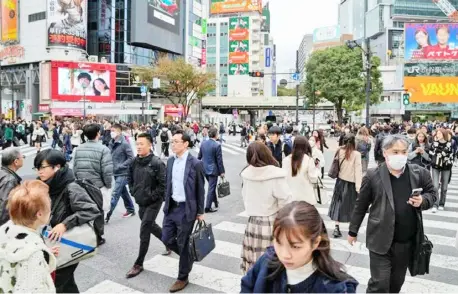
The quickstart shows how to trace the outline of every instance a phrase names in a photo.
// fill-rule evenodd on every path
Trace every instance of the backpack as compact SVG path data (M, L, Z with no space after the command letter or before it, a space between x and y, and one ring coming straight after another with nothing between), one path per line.
M357 142L357 151L361 153L361 154L362 159L366 159L370 158L368 157L369 147L368 149L369 144L366 142L361 140Z
M166 143L167 143L169 138L168 139L168 134L166 130L165 132L163 131L162 130L160 136L161 142Z
M292 143L291 137L287 137L289 138L285 138L284 141L284 145L287 145L290 149L291 152L293 147L293 141ZM284 150L284 147L283 148Z
M77 184L85 190L89 196L96 204L99 210L101 215L94 220L94 230L97 236L98 237L102 237L104 233L104 222L103 199L103 195L100 189L96 186L89 180L85 179L78 179L74 182Z

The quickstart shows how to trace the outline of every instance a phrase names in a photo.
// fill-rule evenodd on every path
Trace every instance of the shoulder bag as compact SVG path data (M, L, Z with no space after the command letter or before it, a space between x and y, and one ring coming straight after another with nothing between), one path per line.
M417 232L414 245L414 248L409 266L409 270L412 277L418 275L422 275L429 274L429 270L430 260L432 252L433 246L432 242L428 239L424 232L421 209L417 209Z
M195 230L191 235L189 239L189 249L191 256L193 260L198 262L203 260L215 247L215 240L213 235L212 228L211 224L206 225L205 221L199 221L196 226Z
M338 149L335 155L331 166L328 172L328 176L332 179L337 179L340 171L340 168L345 158L339 163L339 153L340 149Z
M97 237L94 230L93 221L73 228L65 232L62 237L61 240L55 243L49 239L51 228L50 224L42 229L42 234L46 245L50 248L60 244L59 253L57 257L57 269L64 268L78 263L81 261L89 258L95 256L97 249ZM51 220L59 204L67 190L66 188L56 201L51 213L50 221Z

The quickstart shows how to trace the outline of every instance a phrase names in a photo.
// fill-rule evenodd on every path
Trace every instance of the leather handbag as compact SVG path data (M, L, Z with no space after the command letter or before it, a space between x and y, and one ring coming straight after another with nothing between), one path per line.
M429 270L430 260L432 252L433 246L432 242L431 242L424 233L424 231L421 210L417 208L417 232L414 245L415 247L412 254L411 260L409 265L409 269L411 276L422 275L429 274Z
M332 179L337 179L340 171L340 167L343 162L346 159L344 158L339 164L339 153L340 149L338 149L335 155L331 166L328 172L328 176Z
M217 186L218 197L221 198L225 197L229 195L230 195L230 183L227 181L226 181L225 177L221 177L222 180Z
M189 241L189 249L191 254L191 258L195 261L202 261L215 247L215 241L213 233L211 224L206 225L205 221L199 221L196 226L195 230L191 235Z

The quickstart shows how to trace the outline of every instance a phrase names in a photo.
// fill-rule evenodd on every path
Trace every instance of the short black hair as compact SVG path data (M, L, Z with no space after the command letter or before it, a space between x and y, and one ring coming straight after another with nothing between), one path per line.
M208 134L209 138L216 138L218 134L218 129L217 129L213 127L209 129Z
M150 134L146 133L142 133L137 135L137 139L140 138L144 138L152 144L153 142L153 140Z
M182 136L183 143L184 142L188 142L189 147L191 144L191 138L184 130L180 129L179 129L177 130L176 130L174 135L178 135L181 134Z
M288 134L292 134L293 130L293 127L291 126L287 126L285 129L286 133Z
M281 131L280 127L276 126L273 126L269 128L268 133L269 134L274 134L281 135L282 131Z
M54 167L58 165L62 167L66 165L66 160L63 152L53 149L49 149L38 153L34 160L34 167L37 168L41 167L43 161L46 161L50 166Z
M119 124L113 124L112 127L113 128L117 129L121 131L122 131L123 127Z
M79 80L85 78L89 80L90 81L92 81L92 79L90 75L86 72L81 72L78 76L77 78L78 82Z
M100 131L100 126L96 124L90 124L83 127L83 133L88 139L89 140L95 140Z

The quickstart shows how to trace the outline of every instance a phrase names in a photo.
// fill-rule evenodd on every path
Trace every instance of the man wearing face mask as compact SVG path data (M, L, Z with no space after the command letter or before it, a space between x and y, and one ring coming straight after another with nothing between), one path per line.
M122 216L124 219L135 215L135 209L131 198L126 186L128 184L129 168L134 159L134 157L131 145L127 142L122 132L122 125L116 124L111 127L111 137L112 139L109 144L111 152L113 164L113 173L115 180L115 185L112 194L111 207L106 217L105 222L108 223L114 210L115 209L120 197L122 197L126 211Z
M437 191L434 187L429 171L414 164L407 164L407 158L409 144L405 137L400 135L391 135L384 138L382 148L386 162L374 169L369 169L362 181L361 189L354 208L349 230L348 242L352 245L356 243L357 234L369 207L371 207L368 219L366 234L366 246L369 250L371 277L368 283L367 293L399 293L404 282L407 269L417 246L416 241L422 225L418 220L421 211L430 209L436 201ZM413 189L423 189L414 197Z

